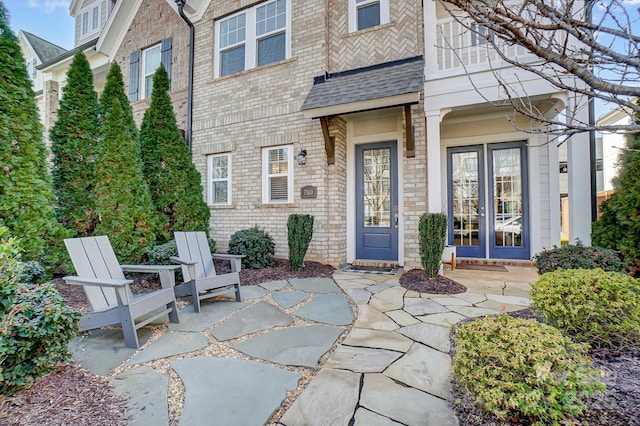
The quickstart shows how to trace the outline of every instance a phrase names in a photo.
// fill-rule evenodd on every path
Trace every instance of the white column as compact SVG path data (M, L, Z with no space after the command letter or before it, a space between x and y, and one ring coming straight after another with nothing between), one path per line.
M424 33L425 41L424 39L425 53L425 74L427 77L436 75L438 72L436 40L437 40L437 32L436 1L428 1L424 3Z
M547 144L549 164L548 163L549 183L549 195L550 207L549 216L550 230L550 238L549 245L541 248L551 248L554 246L560 246L561 223L560 222L560 187L559 158L559 149L557 144L555 141ZM541 142L542 137L538 138Z
M567 150L568 154L568 183L569 205L569 239L572 244L578 239L587 246L591 243L591 205L592 201L591 190L591 174L589 134L585 132L580 134L573 135L568 142ZM588 122L588 108L585 107L576 112L580 121ZM573 110L573 104L569 110Z
M442 172L444 168L441 162L440 133L440 111L428 111L426 118L427 154L428 210L430 213L440 213L445 212L444 207L442 193Z

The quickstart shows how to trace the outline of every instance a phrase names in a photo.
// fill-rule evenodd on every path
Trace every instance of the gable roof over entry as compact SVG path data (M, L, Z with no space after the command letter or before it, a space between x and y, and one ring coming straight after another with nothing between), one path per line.
M422 55L401 60L315 77L314 84L301 108L306 118L317 118L335 115L418 103L423 86L424 62Z

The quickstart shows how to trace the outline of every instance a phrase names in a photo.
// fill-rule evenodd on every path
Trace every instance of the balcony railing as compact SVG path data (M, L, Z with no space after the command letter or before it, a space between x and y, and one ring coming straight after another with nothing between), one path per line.
M436 31L437 61L439 71L452 71L464 69L471 69L503 66L503 61L493 47L491 41L492 34L483 27L479 27L469 19L459 21L452 17L438 20ZM527 56L528 52L522 46L507 45L503 43L497 42L498 47L508 58L518 58ZM468 28L475 28L474 32Z

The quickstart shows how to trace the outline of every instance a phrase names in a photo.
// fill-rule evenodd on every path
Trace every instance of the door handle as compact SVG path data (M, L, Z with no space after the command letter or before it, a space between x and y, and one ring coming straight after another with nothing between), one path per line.
M398 206L396 206L394 207L395 213L394 215L395 229L398 229L398 222L399 218L398 211Z

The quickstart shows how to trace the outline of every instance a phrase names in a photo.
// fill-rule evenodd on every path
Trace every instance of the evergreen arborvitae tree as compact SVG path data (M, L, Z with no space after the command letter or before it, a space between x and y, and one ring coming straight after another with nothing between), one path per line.
M122 108L123 119L123 123L128 132L131 139L136 147L139 156L139 133L134 120L132 111L129 105L129 101L126 93L121 69L116 61L111 66L106 81L104 89L99 101L99 111L102 122L104 121L109 109L112 107L114 98L118 100Z
M43 139L43 128L40 122L32 88L17 39L9 27L7 10L0 0L0 168L0 225L8 228L12 236L20 239L23 251L22 260L39 260L49 268L59 264L62 253L62 240L67 234L55 219L54 200L50 176L47 170L46 149Z
M594 245L616 249L623 253L626 259L634 263L636 270L640 269L640 133L632 133L627 136L627 148L621 153L619 161L620 169L618 176L613 180L614 193L610 199L606 201L602 209L602 216L593 226L592 237ZM640 114L636 114L636 123L640 124ZM640 98L636 101L640 104Z
M79 236L88 236L93 234L96 223L94 191L95 179L94 160L99 131L98 102L93 86L93 75L88 61L83 53L79 52L74 58L67 74L67 83L64 89L57 120L50 133L51 147L54 156L53 181L58 203L56 212L59 222Z
M165 218L162 235L158 242L163 243L172 239L174 231L204 231L208 234L210 211L204 200L200 175L191 161L191 154L178 128L170 98L168 94L169 82L165 68L161 65L154 76L150 108L146 112L141 126L140 139L144 172L158 217Z
M157 221L146 183L142 175L142 167L138 151L127 125L127 118L130 108L128 102L123 106L119 96L111 96L111 106L104 108L105 100L101 99L101 111L102 115L101 139L98 147L96 161L96 178L95 193L98 221L94 234L108 236L119 260L124 263L140 261L145 247L155 244L157 227ZM117 73L110 73L108 78L117 78ZM107 85L117 85L117 82L108 82Z

